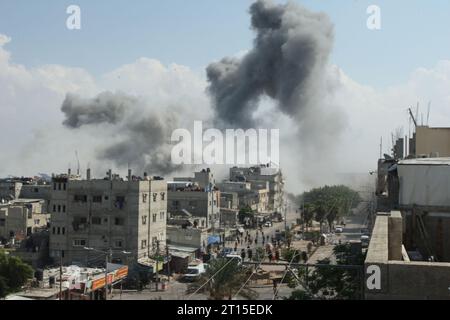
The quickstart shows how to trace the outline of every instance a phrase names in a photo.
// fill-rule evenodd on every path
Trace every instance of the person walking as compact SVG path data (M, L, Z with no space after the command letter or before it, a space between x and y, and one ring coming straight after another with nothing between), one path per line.
M280 258L280 252L278 248L275 252L275 260L278 262Z
M245 261L246 255L245 250L243 247L241 250L241 257L243 261Z

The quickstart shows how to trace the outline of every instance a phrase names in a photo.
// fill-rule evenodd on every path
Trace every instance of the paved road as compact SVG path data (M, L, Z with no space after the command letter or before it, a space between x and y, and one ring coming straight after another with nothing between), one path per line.
M367 222L367 218L368 214L367 207L367 203L361 202L354 210L354 215L346 218L346 225L343 233L336 239L341 239L343 243L352 240L360 240L361 233L361 229L366 227Z
M267 244L267 236L269 236L269 242L271 242L272 237L275 238L275 234L277 230L284 231L285 225L289 227L295 222L299 215L298 213L295 213L295 208L294 210L288 210L286 217L286 222L274 222L272 227L263 227L264 236L266 237L264 244ZM246 244L244 240L243 243L238 245L238 253L242 248L246 249L250 244L250 248L254 249L257 247L263 247L262 236L261 232L258 232L257 243L256 245L254 241L256 235L256 230L248 230L250 235L253 240L252 244L247 243ZM235 243L234 241L227 241L226 246L234 249ZM294 206L289 206L293 209ZM245 233L244 236L245 238Z

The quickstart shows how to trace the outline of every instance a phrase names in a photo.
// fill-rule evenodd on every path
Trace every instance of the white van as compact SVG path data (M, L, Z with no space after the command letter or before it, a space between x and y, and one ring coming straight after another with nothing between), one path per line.
M227 255L224 257L228 260L233 259L238 262L238 265L241 265L242 263L242 258L239 254L233 253Z
M189 264L187 270L186 274L184 274L183 278L187 281L194 281L204 273L206 272L206 267L204 263L198 263L194 264Z

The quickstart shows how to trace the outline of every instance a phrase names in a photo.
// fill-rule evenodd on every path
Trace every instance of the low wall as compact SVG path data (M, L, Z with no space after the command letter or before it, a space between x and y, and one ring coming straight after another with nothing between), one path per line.
M370 300L381 299L412 299L416 300L431 299L450 299L450 263L411 262L391 260L390 248L398 244L392 243L392 239L401 239L401 237L396 237L396 234L389 235L390 231L397 233L402 231L396 227L391 229L389 226L398 226L398 215L396 214L391 217L385 215L381 216L377 216L365 263L365 298Z

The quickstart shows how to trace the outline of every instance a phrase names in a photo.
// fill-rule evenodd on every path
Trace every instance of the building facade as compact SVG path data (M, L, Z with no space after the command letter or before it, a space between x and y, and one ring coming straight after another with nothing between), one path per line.
M61 175L53 178L50 206L52 214L52 221L50 231L50 256L57 260L61 258L65 263L83 265L95 265L105 260L103 256L85 249L90 248L105 251L112 251L112 261L126 263L142 261L163 250L166 238L167 200L167 184L164 180L149 178L144 175L144 179L132 177L130 171L127 181L112 175L110 170L108 177L104 179L90 179L90 173L87 174L87 180L82 180L77 176Z

